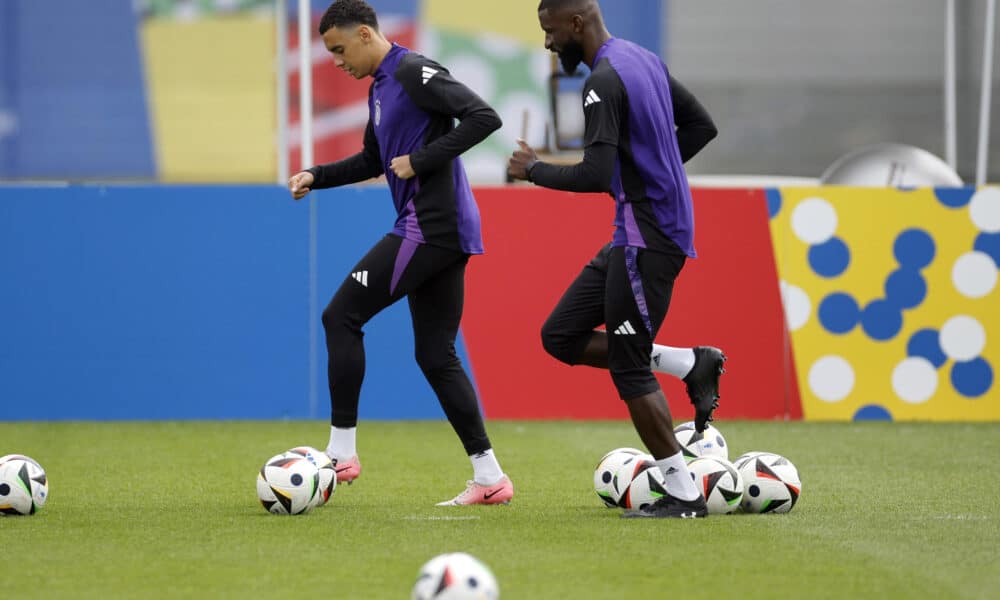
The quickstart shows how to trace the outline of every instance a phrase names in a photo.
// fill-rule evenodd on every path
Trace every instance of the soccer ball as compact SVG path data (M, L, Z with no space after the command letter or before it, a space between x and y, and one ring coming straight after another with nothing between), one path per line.
M651 454L636 455L634 460L624 463L617 471L613 479L613 483L617 497L617 506L629 510L643 509L667 494L666 487L662 470L655 463Z
M0 458L0 514L7 515L33 515L43 507L48 497L48 485L47 476L44 470L38 462L26 456L20 455L8 455Z
M797 469L786 457L772 453L758 453L741 462L739 470L744 480L745 488L741 506L743 511L749 513L788 513L795 505L801 492L802 486Z
M487 566L469 554L459 552L438 555L422 566L411 594L411 600L497 600L499 596L499 587L493 574Z
M260 470L257 479L257 494L264 508L273 514L286 514L293 515L306 513L316 506L316 497L321 495L319 480L319 469L306 458L298 456L289 456L283 453L270 458Z
M9 460L18 459L25 460L32 463L39 468L42 468L38 462L31 458L25 455L19 454L10 454L0 457L0 465Z
M317 467L319 474L319 486L320 494L317 495L315 502L316 507L327 503L335 491L337 482L335 467L331 459L323 452L313 447L307 446L299 446L286 451L285 456L294 457L302 457L308 460Z
M747 461L759 455L768 454L767 452L757 451L751 451L743 454L737 458L733 461L732 461L737 470L740 470Z
M594 473L594 487L597 494L608 508L616 508L619 495L614 486L616 472L626 461L630 461L643 454L639 449L624 447L626 448L617 448L606 453L597 464Z
M689 421L675 427L674 432L677 439L682 448L684 459L689 462L696 458L703 456L715 456L728 460L728 447L724 438L720 431L710 424L706 424L706 429L701 433L696 432L694 421Z
M631 447L620 447L609 451L603 456L599 462L599 464L610 457L613 454L617 453L622 452L634 455L646 454L644 452L638 449Z
M701 456L687 464L695 483L705 499L709 514L729 514L739 508L744 491L744 483L739 471L727 459L714 456Z

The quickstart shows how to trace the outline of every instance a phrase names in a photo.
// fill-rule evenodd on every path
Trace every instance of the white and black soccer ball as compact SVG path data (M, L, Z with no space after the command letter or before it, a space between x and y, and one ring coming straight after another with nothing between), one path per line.
M620 494L615 487L615 476L619 468L624 464L643 454L640 450L628 447L614 449L606 453L600 460L594 470L594 486L596 494L600 497L606 507L611 508L616 508Z
M46 503L48 496L48 479L45 471L39 463L27 456L12 454L0 458L0 515L32 515L39 511Z
M316 506L317 496L321 495L319 480L319 471L315 464L300 456L291 456L283 453L270 458L259 471L256 486L259 499L266 510L272 514L293 515L304 514Z
M319 485L320 493L314 502L316 506L320 506L328 502L334 493L336 488L337 483L335 467L334 463L326 453L310 446L299 446L286 451L285 455L302 457L308 460L316 466L319 472Z
M725 439L720 431L710 423L706 424L706 429L701 433L697 432L693 420L676 426L674 430L675 435L681 447L685 460L689 462L694 459L703 456L716 456L728 460L729 454L728 447Z
M769 454L768 452L756 451L751 451L743 454L738 457L732 461L735 467L740 470L745 463L752 458L761 455L765 454Z
M497 600L500 596L498 584L494 575L484 563L467 553L457 552L436 556L421 567L411 595L411 600Z
M25 460L32 463L41 469L41 465L36 461L30 457L22 454L8 454L0 457L0 465L9 460L18 459Z
M797 502L801 493L802 485L799 474L793 463L781 455L763 452L747 458L741 462L739 470L744 481L745 488L741 506L742 510L747 513L786 513L792 510Z
M629 510L641 510L646 508L657 500L666 496L667 492L662 470L656 465L652 456L647 454L636 455L635 460L626 462L618 469L613 480L613 484L617 498L617 506Z
M702 456L692 460L688 465L696 486L705 498L709 514L730 514L738 509L744 493L744 483L740 473L731 462L724 458L713 456Z

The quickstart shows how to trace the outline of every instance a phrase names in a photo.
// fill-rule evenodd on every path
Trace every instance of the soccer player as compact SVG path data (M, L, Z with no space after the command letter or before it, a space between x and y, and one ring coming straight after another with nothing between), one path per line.
M335 461L338 481L351 483L362 472L355 445L359 398L365 367L362 327L376 314L406 296L412 317L416 359L471 461L475 475L461 494L438 505L507 504L513 496L513 484L501 469L486 432L476 393L455 351L454 344L463 310L465 268L470 255L483 253L479 212L459 156L501 127L501 120L491 107L437 63L389 41L380 33L375 11L363 0L337 0L325 11L318 30L337 67L357 79L373 78L369 91L369 116L361 152L337 162L312 167L291 177L288 185L293 198L299 200L313 189L329 188L385 175L397 213L396 225L350 271L322 314L328 354L328 379L332 410L330 439L326 452Z
M545 351L565 363L607 368L621 398L625 401L637 432L664 473L668 494L646 510L624 513L629 517L707 517L706 503L693 482L673 430L673 423L665 397L650 367L683 377L696 412L696 430L703 431L718 403L718 385L725 357L716 347L672 348L652 344L666 315L675 280L688 257L694 257L692 204L683 164L718 133L710 117L697 100L670 75L659 57L631 42L610 36L596 0L541 0L537 11L547 50L557 53L566 73L573 73L581 61L592 69L582 91L585 122L583 162L565 167L542 162L522 139L508 162L508 176L550 188L581 192L608 192L616 202L614 241L602 248L571 284L541 329ZM604 322L608 331L594 330Z

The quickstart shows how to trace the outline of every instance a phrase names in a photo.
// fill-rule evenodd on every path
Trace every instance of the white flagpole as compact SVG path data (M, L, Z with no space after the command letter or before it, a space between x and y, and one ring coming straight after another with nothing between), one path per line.
M956 78L956 29L955 0L947 0L946 6L945 39L944 91L945 159L947 163L953 170L957 171L957 126L956 91L957 87Z
M277 185L285 186L289 177L288 142L288 103L289 99L287 59L288 51L288 27L287 0L277 0L275 4L276 30L276 98L277 104L276 125Z
M976 177L976 186L983 186L986 182L987 174L990 115L991 110L992 66L996 12L996 0L988 0L986 14L983 55L983 64L981 86L981 96Z
M312 20L310 0L298 0L298 39L300 90L300 107L301 153L300 168L304 169L314 165L312 124L313 120L312 85L311 31ZM315 419L318 409L318 387L317 383L319 375L318 352L318 252L317 248L318 226L318 208L314 194L309 195L309 256L308 260L309 284L309 415Z

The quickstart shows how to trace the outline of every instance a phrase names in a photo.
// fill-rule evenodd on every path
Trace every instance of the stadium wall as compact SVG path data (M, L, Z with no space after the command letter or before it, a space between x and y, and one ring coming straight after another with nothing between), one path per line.
M324 418L328 414L324 380L318 406L309 403L308 208L276 186L155 187L0 187L0 420ZM1000 189L872 190L845 188L695 190L698 258L684 268L658 342L678 346L715 344L729 353L720 419L1000 421L1000 403L994 382L1000 321L997 266L1000 262ZM472 372L489 418L626 418L605 371L561 365L543 353L537 330L565 287L611 234L611 208L606 198L523 187L478 188L487 254L471 260L459 353ZM363 419L438 419L443 415L412 359L412 337L406 305L398 303L366 327L367 373L360 411ZM394 216L385 187L373 186L319 192L318 295L324 304L364 251L388 230ZM692 415L679 380L660 377L678 420Z

